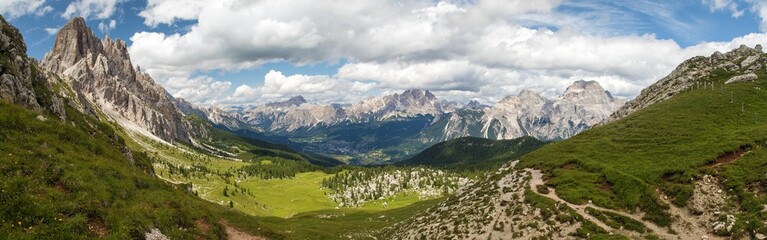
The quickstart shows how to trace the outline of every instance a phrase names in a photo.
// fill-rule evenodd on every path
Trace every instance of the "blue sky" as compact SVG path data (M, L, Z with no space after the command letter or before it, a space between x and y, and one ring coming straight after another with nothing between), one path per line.
M313 102L354 102L368 96L417 88L431 89L438 97L458 101L476 99L486 103L493 103L524 88L529 88L554 97L576 79L595 80L617 96L632 98L642 89L667 74L681 61L692 56L728 50L742 44L753 45L767 40L763 33L767 3L755 0L618 1L502 0L448 1L416 0L406 3L382 0L361 0L352 2L293 0L238 1L234 0L160 0L138 1L114 0L11 0L0 4L0 13L23 32L31 56L40 59L53 47L56 32L71 16L83 16L96 35L122 39L128 42L133 61L148 72L172 94L199 104L253 104L284 99L301 94Z

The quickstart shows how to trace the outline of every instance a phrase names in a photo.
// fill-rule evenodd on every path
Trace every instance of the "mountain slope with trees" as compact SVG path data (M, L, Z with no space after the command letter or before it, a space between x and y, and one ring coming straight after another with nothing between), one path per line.
M508 140L492 140L483 138L469 137L459 138L436 144L432 146L412 157L397 163L397 165L419 165L450 169L496 169L503 163L528 153L544 145L546 143L529 136Z

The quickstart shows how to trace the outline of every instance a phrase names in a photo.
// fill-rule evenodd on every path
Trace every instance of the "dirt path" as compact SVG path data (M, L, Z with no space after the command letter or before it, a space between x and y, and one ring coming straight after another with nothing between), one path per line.
M632 231L611 228L601 221L590 215L585 210L588 206L598 210L618 214L632 219L641 223L654 234L664 239L689 239L669 233L667 229L658 226L653 223L643 220L641 215L621 212L596 206L590 203L582 205L576 205L568 202L558 197L556 193L555 189L549 188L549 193L545 194L538 192L537 187L536 186L544 184L541 171L532 169L524 169L531 174L532 178L530 182L529 182L531 190L541 195L549 198L562 204L565 204L577 212L586 219L592 222L606 230L613 233L620 233L620 234L635 238L642 238L642 234Z
M252 235L248 233L242 231L231 226L226 222L222 220L221 224L225 227L225 231L227 235L227 239L232 240L267 240L267 238Z
M725 164L731 163L739 159L750 151L747 151L747 147L743 146L745 147L741 147L737 150L738 151L725 153L724 155L717 157L717 159L712 163L705 165L708 167L714 167Z

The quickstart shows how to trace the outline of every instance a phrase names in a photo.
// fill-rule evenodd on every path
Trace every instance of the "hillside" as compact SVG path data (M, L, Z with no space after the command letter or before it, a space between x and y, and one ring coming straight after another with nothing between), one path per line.
M129 149L121 131L93 115L82 114L83 101L70 98L74 93L55 75L41 69L37 62L25 55L25 45L18 31L0 16L0 60L1 66L0 77L4 81L0 88L0 156L0 208L0 231L6 239L72 239L115 238L122 239L166 236L175 239L205 238L220 239L233 232L281 238L279 234L263 229L252 219L243 218L242 214L201 200L187 190L188 185L174 185L156 178L150 156L140 149ZM244 233L232 226L252 232Z
M565 238L583 238L584 226L594 223L597 227L592 234L599 234L600 230L630 237L691 239L750 238L762 239L767 236L766 193L767 152L765 146L767 131L767 74L764 69L765 55L759 50L740 48L723 55L732 56L745 52L750 54L732 59L723 58L721 54L696 59L707 64L687 67L725 66L697 79L671 97L647 106L610 123L591 129L564 141L552 143L521 157L516 167L504 169L429 210L397 226L407 230L392 232L398 238L414 239L425 235L494 238L508 234ZM577 222L568 221L560 214L573 215L572 211L578 212ZM441 232L439 226L457 230ZM471 225L475 221L484 221L482 225ZM525 230L528 223L537 227ZM491 216L484 220L478 220L482 216ZM543 170L542 175L533 168ZM489 188L482 192L476 188ZM551 212L553 205L559 210Z
M436 144L412 157L395 164L398 165L420 165L451 169L497 169L502 164L510 159L515 159L532 151L546 144L532 137L524 137L508 140L494 140L472 137L463 137Z

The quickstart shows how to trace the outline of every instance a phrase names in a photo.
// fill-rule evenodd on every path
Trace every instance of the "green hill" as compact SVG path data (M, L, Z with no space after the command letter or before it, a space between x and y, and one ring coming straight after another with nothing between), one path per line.
M724 84L725 80L743 72L730 72L719 69L707 79L697 81L712 81L717 88L687 90L665 101L657 103L624 118L579 134L565 141L549 144L521 158L520 166L540 168L545 171L548 184L555 188L560 197L575 204L593 201L596 205L633 211L638 208L646 213L645 218L662 226L668 225L672 218L663 210L669 207L659 200L661 193L667 195L674 204L683 206L692 193L694 181L704 173L722 177L728 194L736 196L733 200L743 213L738 215L737 230L766 232L763 222L767 217L762 211L767 199L762 193L766 191L767 153L764 148L767 137L767 76L761 69L757 72L759 79L754 82ZM720 157L740 150L748 151L743 157L731 163L726 163L716 167L711 166Z
M439 167L439 168L462 169L470 168L477 169L489 169L496 168L504 162L511 160L528 153L546 144L534 138L527 136L509 140L494 140L472 137L465 137L451 140L436 144L429 148L412 157L397 163L397 165L419 165Z
M224 238L223 222L246 227L251 231L260 231L257 223L241 216L242 214L204 201L186 191L186 186L169 184L152 176L153 172L149 157L140 152L128 150L122 138L110 127L93 118L87 117L72 109L68 109L66 123L55 120L54 116L46 115L49 120L43 121L36 119L41 114L0 100L0 199L0 232L10 239L83 239L99 237L108 237L121 239L144 238L144 234L156 228L166 235L174 239L205 238ZM257 234L279 236L265 231Z

